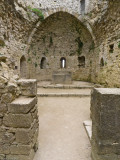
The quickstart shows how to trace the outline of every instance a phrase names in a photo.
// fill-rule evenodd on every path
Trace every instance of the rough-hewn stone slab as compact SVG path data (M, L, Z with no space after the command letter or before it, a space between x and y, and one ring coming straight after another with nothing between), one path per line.
M27 114L25 113L27 113L34 107L37 102L37 98L35 97L36 98L24 97L20 97L15 100L10 104L9 103L8 110L10 113L16 113L18 114L23 113Z
M16 142L22 144L29 144L31 140L30 134L30 130L22 129L18 129L16 132L15 137L16 135Z
M52 78L52 83L55 84L71 84L72 82L72 73L68 71L55 71L54 73L53 71Z
M37 92L37 80L35 79L20 79L18 82L18 83L20 86L22 95L25 96L36 96Z
M9 113L11 114L6 114L3 119L3 124L8 127L21 128L30 128L31 126L32 121L32 117L30 113L28 114L13 114Z
M16 155L29 155L31 150L31 146L29 145L12 145L10 148L10 153Z

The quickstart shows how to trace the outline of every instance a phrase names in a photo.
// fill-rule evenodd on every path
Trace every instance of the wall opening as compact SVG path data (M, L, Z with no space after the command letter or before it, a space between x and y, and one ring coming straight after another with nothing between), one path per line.
M42 57L40 64L40 68L42 69L46 69L46 58L44 57Z
M79 68L83 67L84 69L85 65L85 57L83 56L79 57L78 58L78 64Z
M66 68L66 60L63 56L60 60L60 67L62 68Z
M81 2L81 14L84 15L85 13L85 0L81 0L80 4Z
M100 61L100 67L103 67L104 65L104 61L103 56Z
M110 44L112 45L109 45L109 52L112 53L114 52L114 44Z
M27 76L27 67L26 60L25 56L22 56L20 60L20 77L22 78L26 78Z

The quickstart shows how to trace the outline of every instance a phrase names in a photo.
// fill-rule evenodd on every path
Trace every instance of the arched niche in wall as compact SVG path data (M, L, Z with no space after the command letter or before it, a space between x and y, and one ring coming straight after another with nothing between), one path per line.
M82 57L78 57L78 64L79 68L83 67L84 69L85 65L85 56L80 56Z
M40 69L46 69L46 59L47 58L43 57L41 59L40 65Z
M26 78L27 76L27 65L25 56L22 56L20 59L20 77L22 78Z
M64 57L63 56L60 60L60 68L66 68L66 58Z
M100 61L100 67L103 67L104 65L104 61L103 56Z

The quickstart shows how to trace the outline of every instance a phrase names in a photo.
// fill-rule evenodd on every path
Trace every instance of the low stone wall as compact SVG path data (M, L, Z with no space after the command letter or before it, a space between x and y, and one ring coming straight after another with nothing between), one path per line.
M120 128L119 130L120 122L120 89L111 88L113 89L107 88L97 88L99 89L94 89L92 93L91 105L92 117L92 159L95 160L119 160L120 158L120 140L119 142L120 136Z
M11 102L2 103L0 106L0 160L33 160L34 155L37 149L38 126L37 103L37 99L36 94L37 94L36 85L36 80L19 80L18 83L19 89L20 87L21 92L20 96ZM5 100L5 98L2 99Z

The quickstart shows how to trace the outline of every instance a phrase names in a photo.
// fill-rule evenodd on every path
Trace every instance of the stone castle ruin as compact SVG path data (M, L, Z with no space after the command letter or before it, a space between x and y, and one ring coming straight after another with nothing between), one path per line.
M92 152L92 160L120 160L120 148L119 113L119 109L120 93L119 89L120 85L120 6L120 0L49 0L1 0L0 3L0 160L33 160L35 154L38 148L38 137L39 129L38 110L37 83L47 81L54 85L61 83L65 85L73 85L73 81L81 81L90 82L98 85L103 87L92 90L91 97L92 138L91 140Z

